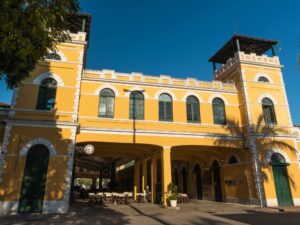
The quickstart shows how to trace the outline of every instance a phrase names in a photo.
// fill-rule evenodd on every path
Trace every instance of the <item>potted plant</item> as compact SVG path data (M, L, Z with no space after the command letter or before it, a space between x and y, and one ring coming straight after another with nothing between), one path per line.
M168 198L170 205L172 208L176 208L177 206L178 194L177 189L177 185L175 185L172 183L171 182L168 186L168 191L169 195Z

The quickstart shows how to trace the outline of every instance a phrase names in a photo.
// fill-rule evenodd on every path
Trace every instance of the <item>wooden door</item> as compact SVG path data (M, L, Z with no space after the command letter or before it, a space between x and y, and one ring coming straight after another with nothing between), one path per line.
M27 154L25 167L20 195L18 213L37 213L42 212L44 196L45 188L47 173L49 157L49 152L47 148L43 145L35 145L29 150Z

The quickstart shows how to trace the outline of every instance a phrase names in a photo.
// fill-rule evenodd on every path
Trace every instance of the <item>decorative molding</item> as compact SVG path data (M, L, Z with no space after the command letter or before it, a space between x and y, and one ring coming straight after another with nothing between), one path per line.
M258 80L260 77L264 77L268 79L270 81L267 83L265 84L269 84L268 83L273 84L274 83L270 76L262 72L260 72L256 74L254 78L254 81L259 82Z
M44 73L43 73L37 76L32 82L33 84L37 85L41 85L42 81L47 78L52 78L56 80L57 82L57 86L59 86L63 87L64 85L64 83L61 77L58 75L54 73L50 72L46 72Z
M66 186L64 196L64 201L65 205L64 208L66 213L68 210L70 197L72 181L73 171L74 158L75 152L76 134L77 128L73 128L71 131L71 135L70 139L71 141L69 145L68 158L66 174L66 181L65 179Z
M21 149L19 154L23 156L26 156L28 152L29 149L33 146L39 144L41 144L47 147L49 151L50 156L57 155L57 152L54 147L52 143L49 141L43 138L37 138L32 140L28 142L27 143L22 149Z
M164 89L157 91L154 96L154 97L155 100L159 100L159 97L160 95L165 93L170 95L172 97L172 101L177 101L176 95L174 93L168 89Z
M190 91L186 93L185 94L182 99L183 102L187 102L186 101L189 96L195 96L201 104L202 103L204 102L200 95L199 96L196 92L192 91Z
M258 97L257 102L258 104L262 104L262 100L265 98L269 98L273 103L275 105L277 105L278 104L274 97L270 94L268 93L264 93L262 94Z
M148 94L146 92L142 92L144 91L144 89L138 86L133 86L135 87L132 87L128 89L130 91L125 91L125 96L128 97L130 96L131 92L138 91L140 91L143 95L145 99L150 99Z
M61 59L62 60L47 59L46 57L46 60L52 61L56 61L61 62L59 61L63 62L67 62L67 59L64 53L59 49L57 50L59 51L49 51L48 55L49 54L54 53L59 55Z
M221 98L224 102L225 105L229 105L228 102L224 96L218 93L214 93L216 94L211 95L208 100L208 103L212 104L213 99L217 98Z
M291 163L291 161L289 157L286 152L281 149L276 148L268 151L267 152L265 158L268 163L271 163L271 158L274 153L278 153L283 156L285 160L287 163Z
M94 93L97 95L100 95L100 92L104 89L111 89L114 93L116 97L120 96L119 92L116 87L112 86L114 85L107 84L103 84L105 85L101 85Z

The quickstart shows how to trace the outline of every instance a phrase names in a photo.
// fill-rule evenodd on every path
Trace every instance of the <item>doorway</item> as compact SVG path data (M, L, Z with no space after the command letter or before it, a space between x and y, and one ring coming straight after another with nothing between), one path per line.
M46 182L48 165L49 159L49 153L48 148L43 145L39 144L30 148L27 154L26 161L23 178L21 190L18 211L20 213L38 213L42 212Z
M213 181L214 188L215 194L215 201L218 202L222 202L222 194L221 185L220 168L219 163L215 160L212 165Z
M288 175L287 171L287 167L288 163L287 164L283 156L277 153L274 153L271 158L271 162L274 178L275 187L278 204L280 206L291 206L293 205L293 201L290 188Z

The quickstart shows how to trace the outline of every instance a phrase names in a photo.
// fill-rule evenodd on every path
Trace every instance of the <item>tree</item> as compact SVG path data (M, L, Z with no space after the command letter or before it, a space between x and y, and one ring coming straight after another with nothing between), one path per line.
M68 23L67 19L68 15L78 12L79 8L79 4L78 0L0 0L0 80L5 79L8 88L18 87L23 79L27 78L36 65L39 60L45 58L50 50L55 52L55 47L58 42L62 42L71 38L66 32Z

